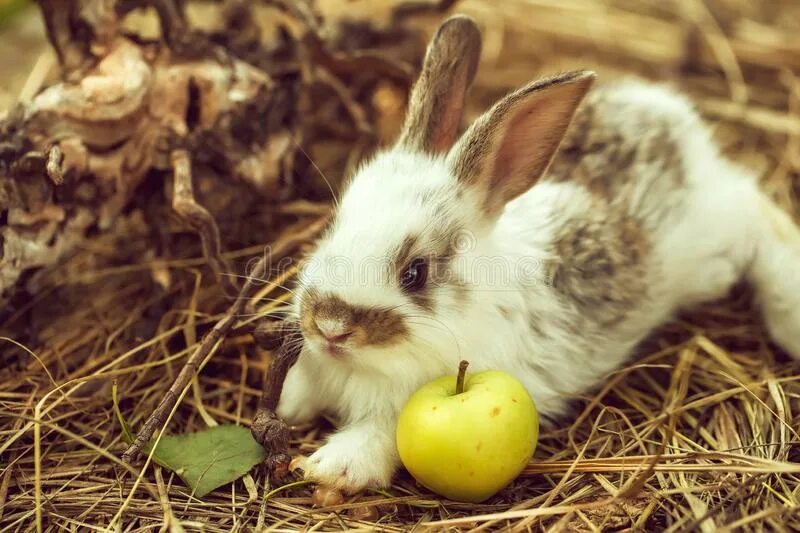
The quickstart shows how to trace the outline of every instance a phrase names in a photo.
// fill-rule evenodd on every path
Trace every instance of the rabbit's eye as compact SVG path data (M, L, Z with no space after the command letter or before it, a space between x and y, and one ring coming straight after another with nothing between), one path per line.
M428 269L428 264L425 258L414 258L408 265L401 274L400 279L400 283L403 289L409 291L416 291L422 289L425 285L427 279Z

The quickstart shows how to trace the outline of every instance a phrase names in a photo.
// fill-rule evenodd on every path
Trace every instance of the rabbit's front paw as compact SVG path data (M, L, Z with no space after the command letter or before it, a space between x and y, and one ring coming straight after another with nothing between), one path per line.
M347 428L333 435L328 442L308 458L303 465L306 478L322 485L334 487L347 493L355 493L367 487L385 487L389 485L398 461L393 439L383 431L364 425L359 425Z

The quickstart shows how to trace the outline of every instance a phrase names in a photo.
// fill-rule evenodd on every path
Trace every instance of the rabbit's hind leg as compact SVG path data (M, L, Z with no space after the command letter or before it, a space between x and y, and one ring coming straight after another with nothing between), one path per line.
M787 351L793 358L800 359L800 230L790 216L762 193L759 197L759 218L756 222L762 229L753 262L748 273L748 278L754 286L767 328L774 341Z

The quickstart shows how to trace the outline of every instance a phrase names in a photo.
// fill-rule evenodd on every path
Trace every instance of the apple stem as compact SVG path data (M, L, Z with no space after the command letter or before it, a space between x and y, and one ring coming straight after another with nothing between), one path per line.
M456 392L455 390L456 395L461 394L464 389L464 384L466 371L469 364L467 360L462 360L459 365L459 369L457 377L456 388Z

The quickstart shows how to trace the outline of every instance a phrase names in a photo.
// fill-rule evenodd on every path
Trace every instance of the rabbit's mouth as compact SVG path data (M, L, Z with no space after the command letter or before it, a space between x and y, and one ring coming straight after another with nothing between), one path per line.
M328 341L322 343L322 349L326 354L330 355L335 358L339 359L343 359L349 355L349 351L344 347L340 345Z
M305 334L306 341L310 346L313 351L321 355L331 357L338 360L343 360L351 356L351 347L346 346L339 342L334 342L325 338L324 336L312 333L313 334Z

